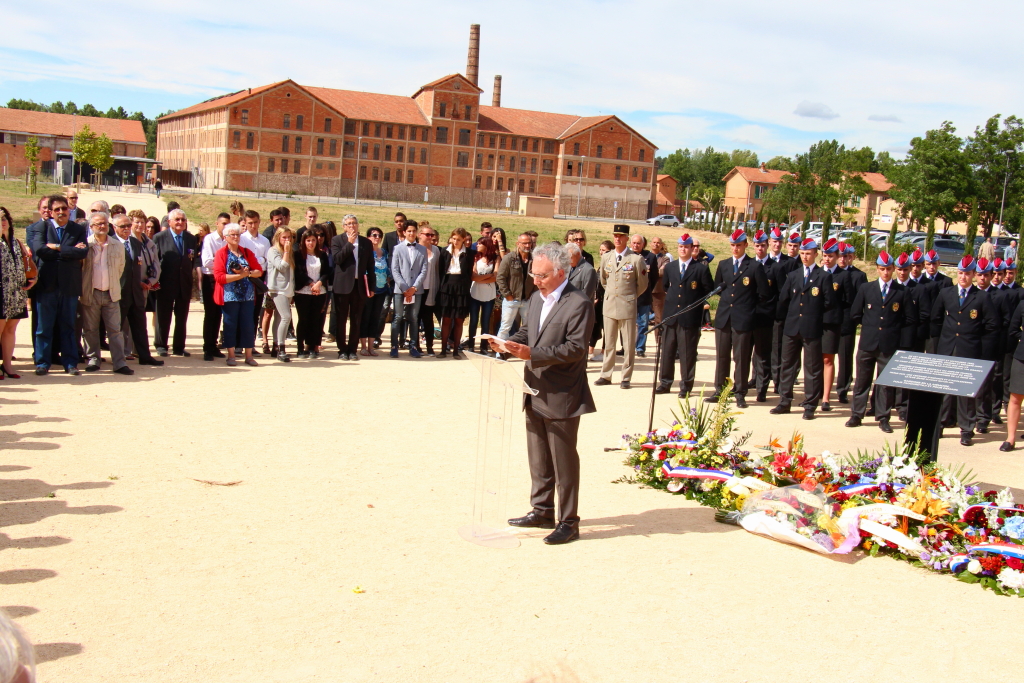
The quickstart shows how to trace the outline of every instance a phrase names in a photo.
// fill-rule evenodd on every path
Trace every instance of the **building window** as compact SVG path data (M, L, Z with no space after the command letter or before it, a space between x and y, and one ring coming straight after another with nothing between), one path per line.
M420 164L427 164L427 149L423 147L420 151Z
M529 191L531 194L536 192L536 183L534 180L530 180L529 185Z
M493 170L494 168L495 156L494 154L489 154L487 160L487 169L489 170Z
M483 134L478 132L476 145L479 147L483 147L485 143L485 138Z
M329 171L330 170L335 170L336 166L336 164L332 162L328 164Z
M448 127L438 127L435 136L435 142L446 145L447 141Z
M537 173L537 159L533 157L530 161L530 173L535 174Z
M290 128L290 118L291 118L289 114L285 114L283 117L283 128L287 129Z
M294 153L298 154L302 153L302 137L297 136L295 139Z
M392 145L385 145L384 150L384 161L390 161L392 157Z
M355 143L351 141L345 142L345 156L350 157L354 156ZM333 139L330 142L330 150L329 152L330 156L337 156L337 140Z
M603 145L597 145L596 150L596 157L598 158L602 158L603 156Z
M469 146L471 143L471 129L459 129L459 145L465 146Z
M381 124L377 122L374 126L374 137L381 137Z
M503 184L504 179L500 177L497 179L497 183L496 190L501 191L504 189Z
M303 125L304 119L303 115L297 115L296 118L296 130L301 130L303 129Z
M412 170L408 170L407 174L407 178L406 182L410 184L414 183L414 171Z
M483 167L483 155L481 154L477 154L476 157L476 163L475 168L480 169Z
M519 185L518 189L519 193L524 193L525 191L525 183L526 183L525 179L520 179L519 181Z
M361 159L366 159L368 156L368 143L361 143L360 156Z
M516 168L516 159L515 155L510 157L509 166L509 170L513 172L515 172Z
M466 152L458 152L457 159L457 167L468 167L469 163L469 154Z
M356 134L356 121L348 120L345 121L344 132L345 134L354 135ZM324 132L330 133L332 129L332 118L324 118Z
M506 137L504 136L499 136L499 149L506 149Z
M402 170L400 169L396 169L395 174L395 182L401 183L402 181Z
M247 133L246 148L251 150L254 149L254 133L250 131Z
M544 153L549 154L554 153L554 141L550 140L544 140Z
M640 149L638 153L638 160L642 162L645 161L645 151L644 149Z
M380 160L380 156L381 146L379 143L374 143L373 158L375 160Z
M464 109L465 115L465 119L469 121L472 117L472 106L470 105L465 105Z
M566 171L567 175L572 176L573 172L573 163L572 161L568 161L566 165Z
M429 136L430 128L422 128L421 131L421 142L429 142Z
M549 159L547 159L542 161L542 174L548 175L552 175L552 166L553 162Z
M510 192L515 191L516 186L515 183L515 179L510 177L509 179L508 177L507 187Z
M289 160L287 159L282 159L281 164L281 172L284 173L288 173L289 165Z
M517 150L517 146L518 142L517 138L513 137L511 138L510 139L510 149L515 150Z
M409 130L409 140L411 141L415 141L416 139L417 130L416 127L410 127Z
M486 179L486 189L491 190L493 187L493 178L489 176Z
M615 180L621 180L621 166L615 166Z
M850 198L849 206L857 208L860 208L862 199L860 196L854 196Z
M249 114L249 110L245 109L241 109L241 125L248 125L249 121L248 122Z
M578 171L577 175L581 177L583 176L584 172L584 164L582 161L578 164L577 171Z
M594 164L593 167L594 175L593 177L598 179L601 178L601 164Z
M275 159L271 158L272 159L268 159L268 169L267 167L268 172L273 173L275 170Z
M634 178L638 177L638 171L637 167L633 167L631 176Z
M578 156L580 155L580 143L577 142L573 144L573 155Z
M316 162L316 169L323 169L323 163L321 162Z
M390 169L384 169L383 174L383 181L386 182L390 182L390 179L391 173Z
M527 163L527 159L524 157L520 157L520 173L526 173Z
M362 135L364 136L368 136L369 134L369 122L363 122L362 127Z
M404 162L404 146L398 146L397 149L396 160L399 162Z
M399 126L398 127L398 139L403 140L405 139L406 126L401 125Z
M318 138L316 145L316 155L324 155L324 145L325 141L324 138Z
M233 132L233 148L237 149L240 148L241 138L241 132L237 130Z
M762 199L763 192L766 188L760 185L754 185L753 190L753 199Z
M360 166L359 175L359 179L362 180L366 180L367 176L367 168L365 165L361 165L363 166Z
M378 167L373 167L372 172L372 180L377 181L379 178L379 171Z
M539 140L534 138L532 147L532 151L536 153L539 149Z
M475 177L474 184L474 188L479 189L481 188L482 182L482 176L478 175Z
M642 182L646 183L649 179L649 170L648 168L644 168L642 174Z
M445 118L447 114L446 115L447 107L447 103L441 102L439 105L439 118Z
M393 126L389 125L387 126L386 127L386 137L389 138L393 138Z
M500 171L504 171L505 169L505 156L503 155L499 155L498 160L498 170Z
M294 160L294 171L292 171L296 174L300 173L301 160Z
M493 148L497 147L496 146L496 136L492 135L489 138L488 147Z
M287 153L289 152L289 136L282 136L282 152Z

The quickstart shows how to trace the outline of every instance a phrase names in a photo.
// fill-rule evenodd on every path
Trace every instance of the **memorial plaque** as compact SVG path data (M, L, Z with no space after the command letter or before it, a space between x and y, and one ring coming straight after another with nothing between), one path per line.
M955 396L975 397L992 369L994 362L983 360L905 351L900 350L895 353L875 382L881 385Z

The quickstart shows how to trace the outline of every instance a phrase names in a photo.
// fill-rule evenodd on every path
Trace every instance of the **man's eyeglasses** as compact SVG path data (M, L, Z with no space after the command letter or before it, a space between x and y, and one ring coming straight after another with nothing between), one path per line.
M68 212L69 210L67 206L62 207L58 206L51 209L50 210L51 213L59 213Z
M585 243L586 239L579 237L574 237L569 239L569 242L578 243Z
M553 276L553 272L544 274L538 274L531 271L527 274L534 279L545 280Z

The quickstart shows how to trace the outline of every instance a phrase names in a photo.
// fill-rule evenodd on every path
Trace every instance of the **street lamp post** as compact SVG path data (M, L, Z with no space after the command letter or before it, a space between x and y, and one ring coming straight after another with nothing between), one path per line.
M579 170L578 193L577 198L576 217L579 217L580 213L580 198L584 172L585 154L581 159L579 163Z
M1003 222L1003 215L1005 203L1005 198L1010 167L1010 150L1004 152L1006 160L1006 170L1004 176L1004 184L1000 208L999 218L1000 234L1004 234L1005 230Z

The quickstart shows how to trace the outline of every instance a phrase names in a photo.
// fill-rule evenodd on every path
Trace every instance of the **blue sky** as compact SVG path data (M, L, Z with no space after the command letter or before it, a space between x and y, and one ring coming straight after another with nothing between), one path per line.
M901 155L913 137L950 119L964 136L994 113L1024 115L1024 91L1019 87L1024 58L1012 28L1024 24L1024 4L978 0L969 4L944 1L749 2L713 3L688 1L566 0L556 3L521 0L517 4L453 1L437 4L380 1L373 3L247 1L144 3L108 0L100 4L5 3L5 39L0 47L0 103L14 97L141 110L151 116L228 92L289 78L302 84L410 95L422 84L449 73L465 71L469 23L482 24L480 82L488 105L493 74L503 74L503 105L583 115L614 112L656 144L664 154L681 147L750 148L766 159L777 154L791 155L826 137Z

